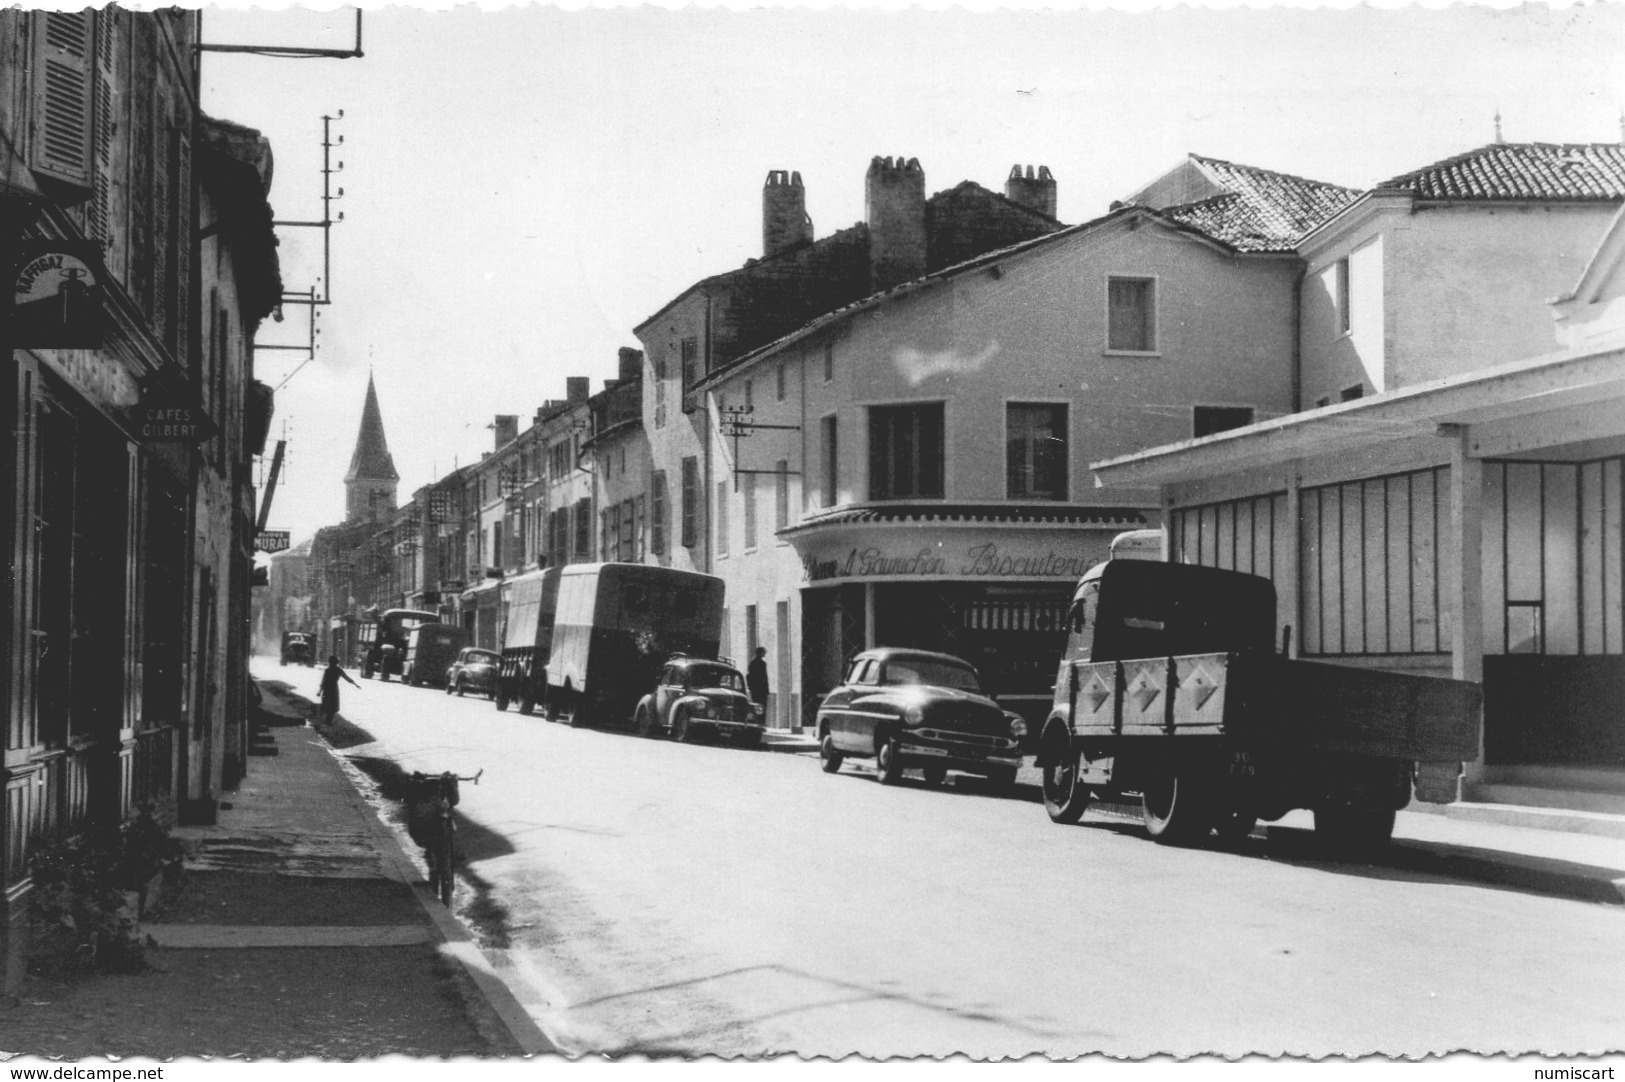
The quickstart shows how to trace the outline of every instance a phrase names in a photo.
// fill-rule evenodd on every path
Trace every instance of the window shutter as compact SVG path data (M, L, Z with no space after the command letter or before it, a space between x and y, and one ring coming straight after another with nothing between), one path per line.
M93 12L89 9L78 12L36 12L35 33L35 98L36 136L34 144L34 168L44 175L89 189L92 133L92 85Z
M88 229L91 236L110 244L118 239L114 226L116 219L112 205L114 195L112 177L113 150L118 131L117 109L123 98L117 91L117 70L120 28L117 8L107 7L97 14L95 22L95 43L94 118L92 160L92 199ZM105 261L110 268L118 266L111 248L103 252Z

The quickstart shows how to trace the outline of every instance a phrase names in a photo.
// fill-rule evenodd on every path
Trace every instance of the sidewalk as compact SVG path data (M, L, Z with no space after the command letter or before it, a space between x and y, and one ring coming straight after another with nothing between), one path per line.
M181 883L141 923L149 968L139 975L96 975L65 984L30 978L18 1003L0 1009L0 1047L9 1052L55 1057L216 1055L255 1058L499 1055L552 1051L551 1045L488 966L464 928L428 892L418 871L295 705L267 690L246 779L221 807L217 825L176 829L191 853Z
M1436 874L1587 901L1625 906L1625 816L1582 812L1554 813L1548 809L1466 803L1435 805L1415 803L1397 815L1393 845L1382 863L1409 871ZM1313 857L1313 818L1310 812L1298 811L1255 829L1254 836L1279 845L1294 856ZM817 741L809 734L769 729L763 747L774 751L817 755ZM1041 772L1028 761L1017 775L1020 798L1041 803ZM1086 813L1090 818L1139 822L1139 807L1100 803Z

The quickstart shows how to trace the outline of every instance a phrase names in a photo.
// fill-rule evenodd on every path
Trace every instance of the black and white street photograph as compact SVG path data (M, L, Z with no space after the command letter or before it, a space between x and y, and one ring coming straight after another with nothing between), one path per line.
M0 1057L9 1078L203 1081L208 1073L662 1070L953 1070L1428 1072L1458 1079L1613 1079L1625 1053L1625 4L896 3L102 4L0 6L0 416L10 424L0 482L0 696Z

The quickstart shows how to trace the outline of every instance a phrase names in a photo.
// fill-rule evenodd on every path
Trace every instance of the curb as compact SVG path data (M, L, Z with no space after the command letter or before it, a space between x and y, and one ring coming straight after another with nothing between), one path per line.
M455 960L483 999L484 1004L524 1055L559 1053L559 1049L528 1013L510 988L497 974L469 932L420 880L416 868L392 830L375 814L366 814L363 818L380 851L386 870L392 877L409 886L433 929L437 939L446 945L445 953ZM307 727L321 743L354 788L353 769L314 726ZM267 697L274 696L288 703L312 705L302 696L292 692L266 691Z

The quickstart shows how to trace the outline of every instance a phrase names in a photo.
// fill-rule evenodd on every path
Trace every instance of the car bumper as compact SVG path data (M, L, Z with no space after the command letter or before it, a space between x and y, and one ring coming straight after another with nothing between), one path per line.
M764 731L764 726L758 722L745 722L723 719L716 719L696 716L689 719L689 725L694 726L701 726L714 730L718 733L730 735L759 734Z
M898 743L898 753L904 761L917 765L938 765L947 768L976 773L1018 768L1023 764L1019 749L992 749L986 750L949 748L903 740Z

